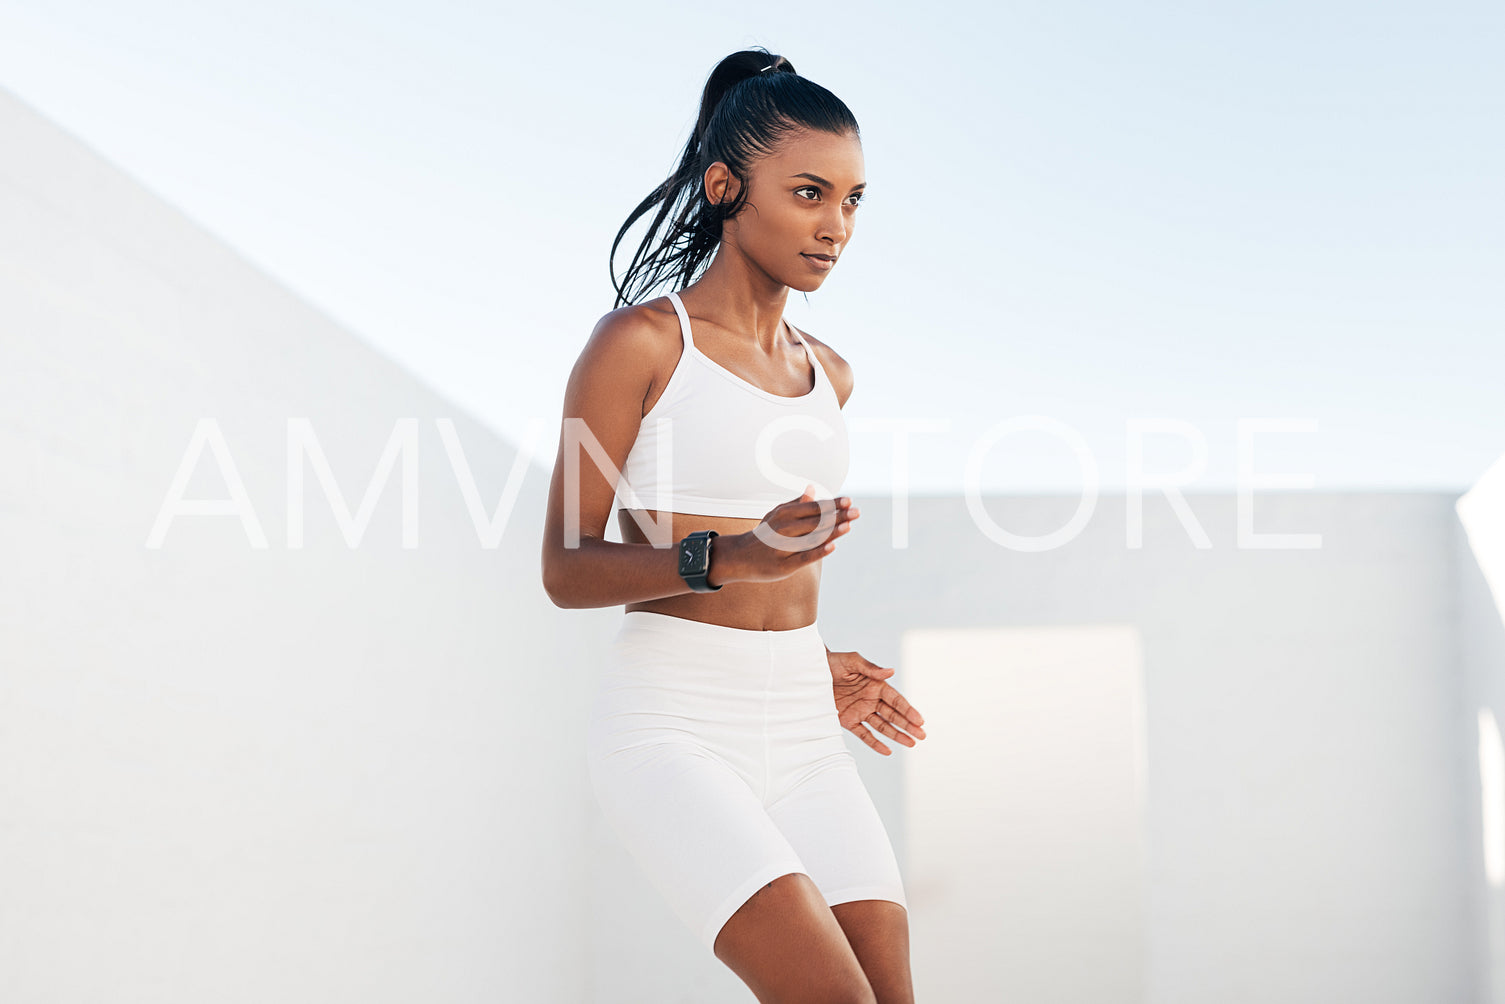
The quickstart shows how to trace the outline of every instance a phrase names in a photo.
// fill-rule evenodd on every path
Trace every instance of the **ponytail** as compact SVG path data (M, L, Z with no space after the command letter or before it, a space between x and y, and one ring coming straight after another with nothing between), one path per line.
M694 281L720 243L724 221L735 216L744 205L753 161L774 151L785 134L802 127L839 134L858 134L857 122L847 106L825 88L796 73L793 63L760 47L730 54L714 67L705 84L696 125L674 171L635 208L619 230L611 246L608 264L616 299L614 307L637 302L667 279L680 288ZM705 170L718 161L724 163L738 182L736 196L714 205L703 190ZM618 248L632 224L659 206L619 285L614 267Z

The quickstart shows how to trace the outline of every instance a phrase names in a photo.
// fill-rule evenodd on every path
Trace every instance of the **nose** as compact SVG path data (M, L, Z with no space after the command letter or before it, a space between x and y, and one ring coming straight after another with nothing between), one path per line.
M845 242L849 233L848 219L839 203L833 210L828 210L821 218L822 225L817 234L817 238L821 240L828 240L834 245L834 249L839 249Z

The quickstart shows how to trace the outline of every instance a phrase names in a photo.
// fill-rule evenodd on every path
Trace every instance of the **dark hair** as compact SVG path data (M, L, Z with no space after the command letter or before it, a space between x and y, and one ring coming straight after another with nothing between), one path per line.
M846 105L829 90L800 75L788 60L759 47L730 54L711 71L704 88L697 123L675 171L632 211L613 242L608 263L617 297L615 306L636 302L634 298L672 277L682 286L691 283L721 240L723 221L736 215L744 205L752 161L771 152L785 135L800 126L835 134L860 134L856 120ZM661 205L619 285L614 266L617 249L628 229L657 203ZM716 161L724 162L739 184L736 196L723 204L712 204L703 191L704 172ZM654 248L654 238L668 218L668 230Z

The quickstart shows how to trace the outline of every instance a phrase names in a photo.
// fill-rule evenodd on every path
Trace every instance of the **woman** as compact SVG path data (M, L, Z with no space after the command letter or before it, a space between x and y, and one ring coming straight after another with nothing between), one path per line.
M550 489L541 570L550 599L565 609L626 605L590 723L589 772L605 817L663 896L696 935L765 1002L911 1001L906 899L891 845L840 735L844 726L881 754L891 753L875 732L912 747L924 734L919 713L885 680L893 673L853 652L829 652L816 625L821 564L860 515L849 497L831 497L848 473L848 441L841 410L853 388L852 368L830 347L782 321L787 292L819 290L849 243L865 184L857 123L842 101L764 49L731 54L712 71L704 90L697 126L676 172L633 212L616 236L611 255L634 220L661 204L618 290L618 307L600 320L569 376L564 428ZM682 289L634 305L632 296L669 278ZM621 543L604 540L606 520L619 493Z

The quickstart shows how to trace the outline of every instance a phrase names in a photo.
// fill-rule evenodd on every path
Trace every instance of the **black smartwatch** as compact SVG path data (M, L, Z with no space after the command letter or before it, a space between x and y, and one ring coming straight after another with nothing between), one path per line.
M721 589L721 585L711 586L707 581L711 552L711 539L719 535L714 530L698 530L690 533L680 541L678 546L679 566L679 573L695 592L711 592Z

